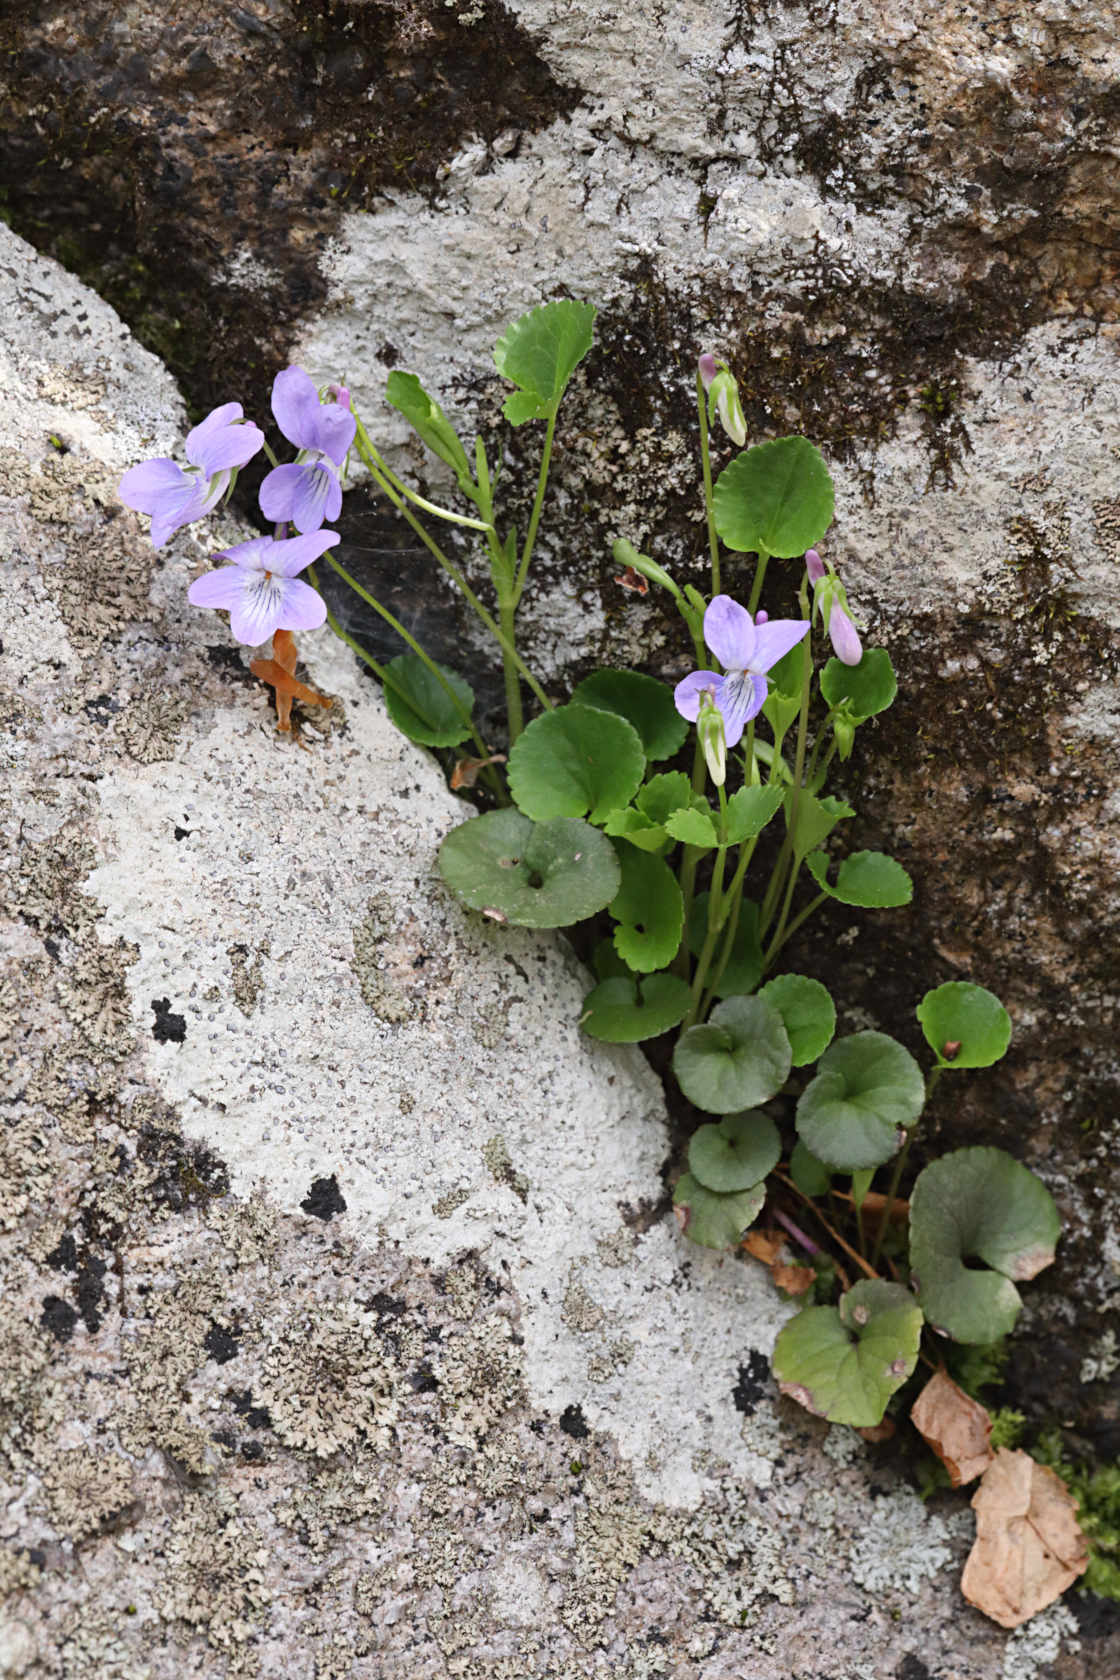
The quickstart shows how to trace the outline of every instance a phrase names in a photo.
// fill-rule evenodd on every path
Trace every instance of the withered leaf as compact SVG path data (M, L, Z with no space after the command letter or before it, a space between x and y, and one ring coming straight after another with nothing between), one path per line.
M790 1296L798 1296L807 1292L812 1286L817 1275L812 1267L794 1264L785 1264L775 1263L771 1268L771 1277L776 1286Z
M747 1232L742 1239L742 1247L752 1256L771 1268L778 1259L785 1244L785 1236L783 1232L756 1228Z
M999 1449L972 1500L977 1522L977 1537L962 1574L961 1590L967 1600L1003 1627L1014 1628L1056 1600L1088 1566L1086 1540L1076 1520L1076 1502L1060 1478L1024 1452Z
M958 1487L972 1480L987 1468L993 1457L989 1442L992 1420L983 1405L965 1393L943 1370L939 1370L925 1386L911 1409L911 1421L948 1470L953 1488Z

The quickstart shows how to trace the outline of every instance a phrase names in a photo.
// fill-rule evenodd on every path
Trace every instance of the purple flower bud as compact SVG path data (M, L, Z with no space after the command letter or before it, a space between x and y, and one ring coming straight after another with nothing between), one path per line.
M710 353L705 353L700 356L698 365L700 374L705 390L708 390L717 372L717 365L716 358Z
M351 405L350 394L346 386L338 384L331 384L328 389L334 402L343 408L349 409Z
M815 549L811 548L804 555L809 581L815 585L823 580L826 575L826 569L819 554Z
M764 610L760 610L756 613L755 620L756 626L760 626L766 624L769 618L769 614Z
M858 633L850 617L837 601L833 604L829 620L829 634L835 654L845 665L854 666L860 663L862 656L862 647Z

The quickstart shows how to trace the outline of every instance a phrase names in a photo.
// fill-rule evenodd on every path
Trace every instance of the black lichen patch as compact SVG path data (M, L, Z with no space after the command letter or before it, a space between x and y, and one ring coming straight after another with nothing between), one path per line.
M66 1301L59 1296L49 1295L44 1298L41 1323L58 1341L65 1342L71 1338L79 1316L76 1310Z
M227 1395L232 1405L234 1412L243 1417L250 1429L258 1430L271 1428L272 1420L268 1408L254 1404L251 1390L246 1389L238 1392L231 1390Z
M748 1351L747 1362L739 1365L737 1379L732 1391L733 1402L738 1411L747 1416L751 1415L760 1401L770 1390L772 1383L769 1359L757 1350Z
M904 1656L900 1665L896 1672L896 1680L932 1680L931 1671L918 1657L911 1653Z
M186 1033L186 1021L185 1016L171 1011L170 998L151 999L151 1007L155 1015L155 1020L152 1031L153 1038L160 1043L174 1042L181 1043L185 1041Z
M345 1212L347 1204L341 1194L335 1173L329 1176L313 1179L308 1195L300 1203L301 1208L305 1213L327 1223L337 1214Z
M559 1423L562 1430L573 1439L581 1440L586 1438L590 1435L590 1431L581 1408L578 1404L571 1404L564 1409L560 1416Z
M145 1193L153 1205L177 1212L189 1206L204 1206L213 1199L225 1196L229 1191L229 1175L225 1164L204 1145L188 1141L172 1132L145 1123L142 1129L137 1150L140 1161L156 1171Z
M496 0L486 0L469 26L441 0L288 0L217 4L208 11L145 9L127 15L106 0L63 0L45 14L36 0L14 0L0 29L7 98L2 176L6 217L17 232L76 272L99 292L175 373L196 416L234 396L260 414L296 321L325 296L316 258L343 209L371 205L385 189L431 192L441 166L471 134L488 141L509 128L532 132L571 108L579 93L556 82L513 14Z
M55 1270L70 1273L74 1279L74 1290L78 1311L88 1331L92 1334L98 1330L102 1321L102 1308L107 1297L103 1281L107 1271L107 1263L83 1243L80 1247L72 1235L66 1234L46 1257L46 1263ZM88 1208L83 1210L83 1230L96 1241L100 1238L96 1210ZM119 1226L107 1234L112 1238L119 1234Z
M219 1364L224 1364L236 1357L240 1350L240 1341L225 1325L213 1323L205 1335L203 1345L209 1357Z
M423 1362L409 1375L409 1385L415 1393L435 1393L439 1388L439 1382L428 1363Z

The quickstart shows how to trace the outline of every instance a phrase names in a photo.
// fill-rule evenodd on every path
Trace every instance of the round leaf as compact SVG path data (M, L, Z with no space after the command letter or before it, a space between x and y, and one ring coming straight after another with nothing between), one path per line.
M722 1249L736 1246L745 1231L757 1217L765 1201L765 1186L760 1184L734 1194L718 1194L707 1189L689 1172L679 1179L674 1192L674 1205L682 1230L692 1240L706 1247Z
M424 745L441 747L457 745L471 735L469 716L474 704L473 690L461 676L442 665L438 667L468 716L456 707L451 697L416 654L410 652L393 658L385 668L391 680L383 688L386 708L393 722L410 740Z
M803 437L791 436L760 444L734 458L719 476L714 491L715 522L719 535L730 549L742 552L764 552L781 557L798 557L822 538L833 518L834 494L831 479L820 452Z
M766 999L782 1016L790 1042L793 1066L803 1066L816 1060L828 1046L835 1032L836 1012L830 993L822 983L809 977L793 974L777 976L761 988L758 995Z
M960 1069L987 1067L1000 1060L1008 1048L1012 1029L1009 1015L995 995L980 986L965 982L949 982L927 993L915 1011L925 1037L942 1066Z
M989 1343L1011 1332L1022 1304L1014 1280L1029 1280L1052 1261L1062 1222L1048 1190L1033 1173L998 1148L973 1147L955 1151L929 1164L918 1177L910 1198L910 1259L913 1284L929 1321L962 1343ZM992 1271L970 1269L967 1260L982 1260Z
M701 1126L690 1140L688 1158L690 1172L707 1189L722 1193L742 1191L761 1183L777 1164L781 1153L779 1134L772 1120L760 1111L751 1110L743 1113L726 1115L720 1122Z
M917 1360L923 1314L906 1289L897 1284L863 1279L844 1295L839 1307L817 1306L804 1308L782 1328L774 1348L773 1365L783 1391L816 1415L855 1427L871 1427L880 1422L890 1397L910 1377Z
M513 322L495 345L494 360L500 374L522 388L534 404L507 399L505 414L515 424L555 409L574 370L591 347L596 309L592 305L574 300L559 300L537 307Z
M837 1041L821 1056L818 1073L797 1101L796 1124L800 1138L817 1158L837 1170L853 1171L882 1164L897 1151L897 1129L911 1127L920 1115L925 1099L925 1082L917 1063L901 1044L884 1034L868 1030Z
M503 809L474 818L450 831L440 847L439 866L445 882L470 908L495 912L495 919L538 928L569 926L604 908L619 890L620 872L612 842L585 822L563 819L537 825L515 810Z
M865 649L859 663L853 667L831 657L820 675L821 693L830 707L835 708L845 705L855 721L860 722L888 708L897 696L897 682L889 654L882 648Z
M851 854L841 862L835 885L827 881L828 858L824 852L817 851L810 854L806 860L809 870L823 891L841 903L864 908L897 907L910 903L913 892L912 881L906 870L895 860L880 852L862 851Z
M782 1087L791 1069L790 1045L781 1016L768 1002L756 997L731 997L714 1008L707 1024L690 1027L678 1041L673 1057L673 1068L684 1095L700 1108L719 1115L764 1103Z
M617 713L631 723L640 737L646 758L653 761L672 757L683 744L688 731L688 723L676 709L671 691L663 684L651 677L627 670L602 669L592 673L576 686L572 696L573 702Z
M684 915L682 893L675 874L661 858L624 844L617 849L622 878L620 890L609 906L610 912L620 924L613 933L616 951L632 969L648 972L665 967L675 955L680 944Z
M813 1155L802 1142L798 1141L792 1152L790 1160L790 1174L794 1183L806 1196L817 1197L827 1194L831 1183L831 1170Z
M741 903L739 919L731 955L716 988L716 995L720 998L748 994L754 991L762 974L764 959L758 932L759 908L755 901L744 899ZM711 895L704 891L694 898L689 917L687 938L690 950L695 957L701 953L707 934L707 910ZM717 956L721 946L717 944Z
M639 737L631 724L614 713L572 704L544 713L528 725L510 751L508 769L510 791L523 814L542 822L559 817L579 817L590 811L591 822L602 822L614 809L628 805L641 782L645 762Z
M595 1038L612 1043L632 1043L655 1037L679 1024L687 1012L690 999L690 988L684 980L675 975L659 973L638 979L630 975L605 979L588 994L584 1001L581 1023L584 1031Z

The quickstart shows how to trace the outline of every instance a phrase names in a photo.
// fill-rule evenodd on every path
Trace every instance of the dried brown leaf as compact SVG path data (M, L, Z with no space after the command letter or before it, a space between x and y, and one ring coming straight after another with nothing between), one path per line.
M885 1416L877 1425L859 1427L857 1431L866 1441L872 1444L879 1444L892 1438L897 1430L893 1419Z
M814 1268L793 1264L774 1264L771 1268L771 1274L774 1284L790 1296L798 1296L808 1291L813 1286L816 1276Z
M947 1469L953 1486L958 1487L972 1480L987 1468L993 1457L989 1443L991 1419L986 1409L956 1385L944 1370L939 1370L924 1387L911 1409L912 1422Z
M742 1240L742 1246L751 1256L772 1267L781 1254L785 1241L784 1232L772 1230L752 1229L745 1234Z
M1086 1540L1076 1520L1076 1502L1060 1478L1022 1451L998 1450L972 1500L977 1522L977 1537L962 1575L961 1590L968 1601L1006 1629L1016 1627L1057 1599L1088 1566Z

